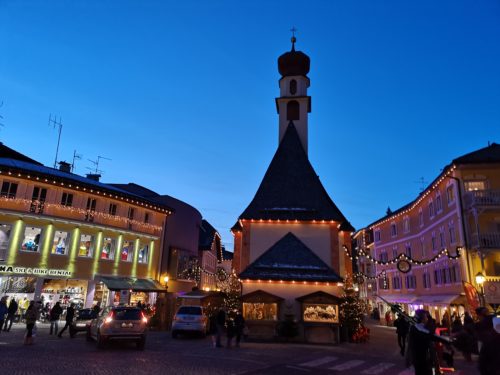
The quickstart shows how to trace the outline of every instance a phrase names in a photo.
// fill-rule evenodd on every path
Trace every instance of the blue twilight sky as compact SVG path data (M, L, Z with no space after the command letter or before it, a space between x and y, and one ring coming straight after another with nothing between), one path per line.
M59 159L71 162L74 149L84 157L76 163L76 173L85 174L99 154L112 160L102 160L103 182L135 182L160 193L171 195L194 206L220 231L224 243L232 250L232 236L229 230L254 195L277 148L278 122L274 98L279 95L277 57L290 49L290 27L297 27L297 48L310 55L312 110L309 120L309 158L329 194L357 229L383 216L388 205L394 210L414 199L420 190L419 177L430 182L451 159L487 145L488 141L500 142L500 4L499 0L333 1L147 1L0 0L0 116L0 141L48 165L53 165L58 133L48 125L49 113L62 117L63 126Z

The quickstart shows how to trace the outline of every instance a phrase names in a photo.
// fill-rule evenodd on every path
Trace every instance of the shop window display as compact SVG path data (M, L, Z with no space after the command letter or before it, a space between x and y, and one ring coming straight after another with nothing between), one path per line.
M0 226L0 261L5 261L7 256L8 247L11 233L11 225L3 224L1 225Z
M134 248L134 242L132 241L124 241L121 252L121 260L129 262L132 261L133 254Z
M41 296L44 304L48 303L52 307L56 302L60 302L63 308L68 306L73 302L77 308L83 308L87 291L88 282L83 280L74 280L52 279L45 279L44 282Z
M22 242L21 250L25 251L38 252L39 250L39 246L42 229L41 228L33 227L26 227L24 233L24 238Z
M94 236L85 234L82 234L80 240L79 253L77 254L81 257L91 257L93 256L94 248Z
M147 263L149 258L149 246L144 244L143 246L142 244L139 250L138 259L139 264L140 263Z
M306 322L336 323L339 323L338 305L323 304L304 304L303 320Z
M243 315L245 319L250 320L268 320L277 321L277 303L253 303L243 302Z
M107 259L111 260L115 259L115 250L116 246L115 244L115 240L111 238L104 238L101 253L101 259Z
M70 240L70 235L68 232L62 231L56 231L54 237L51 253L53 254L66 255L68 252Z

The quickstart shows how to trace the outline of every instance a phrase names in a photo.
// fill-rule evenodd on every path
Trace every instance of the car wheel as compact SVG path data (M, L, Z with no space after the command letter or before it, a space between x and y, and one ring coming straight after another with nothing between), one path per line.
M145 340L146 342L145 338L138 340L136 344L138 350L144 350L145 346Z
M91 327L87 328L86 333L86 340L90 342L91 340L92 342L91 330L90 332L90 328Z
M104 348L105 344L105 339L99 334L101 333L97 333L97 347L100 349Z
M175 338L173 339L177 338L178 334L177 331L172 331L172 338Z

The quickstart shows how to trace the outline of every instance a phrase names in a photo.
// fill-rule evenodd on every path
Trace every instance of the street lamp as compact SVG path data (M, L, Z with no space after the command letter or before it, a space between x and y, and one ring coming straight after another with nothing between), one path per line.
M486 277L480 272L478 272L475 276L476 283L480 286L481 293L480 291L482 301L481 301L483 306L485 305L484 292L484 286L483 285L486 280Z
M168 285L169 277L170 276L166 275L163 280L164 280L165 286L165 287L168 291Z

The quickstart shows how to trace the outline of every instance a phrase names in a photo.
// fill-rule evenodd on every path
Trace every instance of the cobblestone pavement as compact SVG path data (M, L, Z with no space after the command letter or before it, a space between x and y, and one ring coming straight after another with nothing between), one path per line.
M124 374L128 373L141 374L280 374L291 375L309 373L317 375L326 374L365 374L400 375L412 374L403 367L403 360L399 355L393 329L376 326L372 327L372 340L366 344L344 344L337 346L325 346L267 343L243 343L241 348L213 348L211 339L189 338L172 339L167 332L149 332L145 351L138 351L132 343L115 343L102 350L98 350L94 342L87 342L83 333L79 333L76 338L70 339L66 330L62 339L48 335L48 325L39 324L35 344L31 346L23 346L24 325L18 324L9 332L0 332L0 351L2 359L1 369L10 375L19 374ZM466 364L457 353L456 367L460 370L454 374L467 375L477 374L475 368L476 364Z

